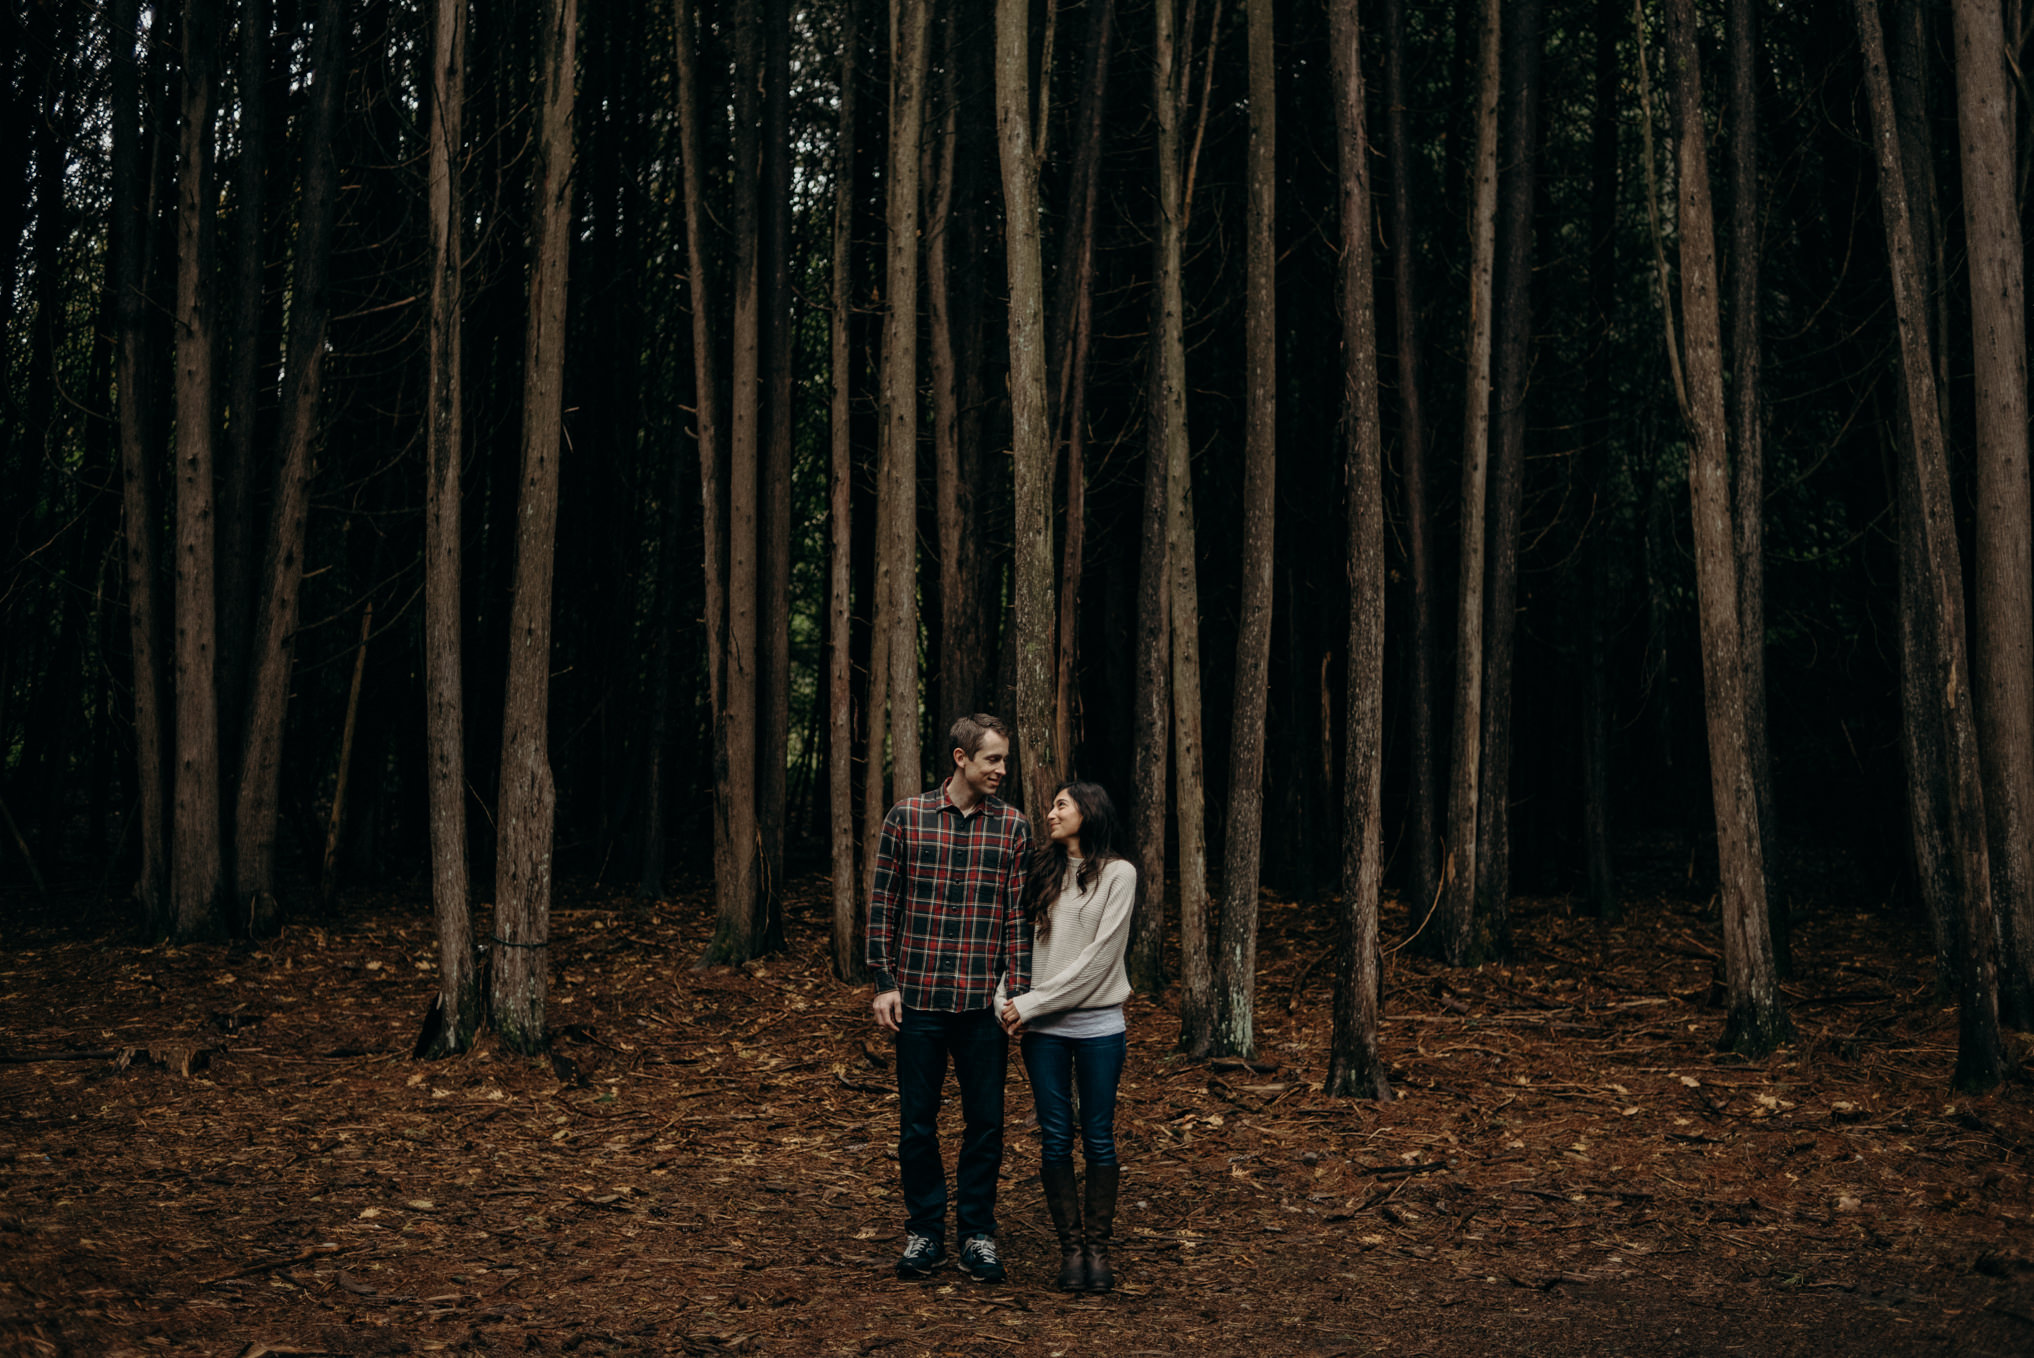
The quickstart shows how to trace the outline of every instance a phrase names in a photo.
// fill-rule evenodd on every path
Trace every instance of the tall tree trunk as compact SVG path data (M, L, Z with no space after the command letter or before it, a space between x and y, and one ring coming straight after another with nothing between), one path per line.
M1613 398L1606 368L1611 344L1618 277L1616 271L1619 65L1616 44L1621 25L1621 0L1599 0L1597 14L1595 88L1592 121L1589 289L1594 355L1585 372L1586 447L1584 471L1589 497L1589 522L1593 525L1608 507ZM1583 547L1586 574L1582 652L1585 674L1580 690L1582 713L1583 830L1587 892L1591 909L1598 919L1614 919L1619 912L1610 854L1610 708L1607 635L1611 596L1609 532L1590 533Z
M320 0L312 54L313 84L304 142L306 150L282 407L282 440L263 573L263 604L255 628L248 716L236 808L236 899L242 911L252 911L256 899L274 897L282 749L306 545L306 523L329 309L327 290L338 189L332 145L347 50L342 0ZM258 914L274 914L265 903Z
M1157 110L1157 220L1154 225L1152 440L1152 458L1163 457L1162 575L1168 618L1173 751L1177 805L1182 994L1180 1047L1197 1057L1206 1053L1213 1035L1212 978L1208 946L1196 568L1191 495L1183 325L1182 240L1186 207L1180 128L1186 109L1185 62L1178 33L1172 0L1155 4L1154 99ZM1165 729L1161 715L1155 731L1161 740ZM1147 524L1151 512L1147 479ZM1149 752L1139 745L1140 763Z
M134 889L148 936L167 935L175 921L169 890L164 741L157 599L159 560L157 504L149 445L148 364L144 263L150 226L144 214L141 93L137 55L139 0L114 0L110 14L113 118L111 264L113 275L118 423L124 522L123 557L134 695L136 814L139 818L140 870Z
M1477 909L1483 920L1481 934L1500 955L1509 949L1509 777L1512 749L1512 679L1517 609L1518 554L1526 432L1525 405L1532 362L1534 219L1542 33L1540 0L1513 0L1506 10L1504 119L1505 169L1500 182L1499 260L1495 348L1495 432L1486 532L1489 569L1478 796L1476 865Z
M1733 383L1730 390L1733 514L1743 644L1746 740L1767 871L1767 907L1776 965L1781 976L1791 973L1786 903L1772 893L1771 855L1776 844L1776 813L1766 712L1763 531L1764 477L1760 261L1756 83L1757 41L1753 0L1729 0L1731 217L1730 230Z
M939 650L933 658L938 679L938 706L932 712L935 731L953 717L979 709L980 639L978 628L979 554L974 517L975 487L961 466L959 438L959 381L954 342L953 252L955 180L960 161L957 155L961 26L958 15L949 14L943 25L942 110L939 132L924 145L920 163L929 178L929 220L923 233L927 321L926 330L939 580Z
M1405 115L1403 0L1383 0L1386 153L1391 167L1390 243L1393 256L1401 476L1411 608L1410 679L1405 718L1408 724L1410 879L1413 899L1422 912L1433 907L1439 889L1439 866L1436 850L1438 789L1434 747L1435 657L1432 526L1428 507L1426 430L1421 401L1421 359L1418 273L1412 218L1414 164Z
M1379 984L1378 908L1382 870L1380 821L1383 721L1385 590L1382 460L1370 238L1371 202L1364 92L1356 0L1330 0L1329 25L1337 130L1342 252L1343 400L1347 454L1350 607L1343 815L1343 901L1339 923L1333 1033L1326 1089L1329 1094L1387 1100L1394 1096L1378 1046ZM1404 236L1394 243L1403 252Z
M850 337L853 254L855 119L859 17L857 0L847 0L840 39L839 110L831 249L829 554L828 569L829 650L828 655L828 797L832 879L832 945L836 978L859 984L867 968L857 939L861 897L857 887L853 802L853 759L850 592L852 459L850 394L852 356Z
M1041 823L1058 775L1059 757L1054 747L1055 626L1052 514L1052 434L1047 418L1037 164L1032 153L1030 98L1028 6L1026 0L998 0L996 12L996 73L997 127L1005 206L1013 476L1014 596L1017 755L1023 803Z
M373 600L369 597L362 610L359 645L355 648L338 752L333 799L329 810L317 890L318 912L329 916L338 904L339 858L347 821L352 767L354 763L361 697L365 682L369 642L372 636ZM249 902L250 925L274 919L274 913L259 899Z
M1994 1087L2004 1075L2004 1057L1998 1024L1997 929L1993 910L1984 795L1975 718L1965 654L1962 576L1951 502L1946 454L1935 391L1919 262L1915 254L1905 176L1876 0L1855 0L1878 165L1881 213L1884 220L1910 430L1907 450L1914 463L1929 596L1927 624L1935 669L1929 677L1946 752L1947 819L1951 830L1953 871L1960 903L1959 1050L1954 1082L1958 1089L1981 1091Z
M463 118L468 0L434 0L427 133L429 148L427 195L431 249L426 432L425 631L426 740L432 895L439 947L439 1027L430 1056L466 1051L485 1014L473 949L466 838L461 580L461 465L463 446L463 388L461 354L463 326L462 205Z
M1485 528L1498 170L1498 107L1500 99L1500 0L1485 0L1480 46L1471 232L1469 329L1467 343L1455 696L1451 744L1447 849L1441 907L1432 948L1451 965L1466 965L1481 956L1476 930L1478 780L1481 772L1486 536Z
M215 657L216 605L213 427L214 272L211 259L216 25L215 0L186 0L183 13L182 52L183 88L177 219L176 374L175 755L171 874L177 934L185 939L211 936L221 931L223 882L222 826Z
M218 479L219 644L218 670L227 758L233 760L245 735L238 721L248 675L248 643L252 620L254 527L253 488L258 417L256 389L261 356L265 182L269 149L266 128L267 33L270 9L267 0L241 0L239 22L238 120L232 304L225 383L225 446Z
M789 758L791 506L793 447L793 347L791 269L791 134L789 114L790 42L789 0L766 0L764 7L764 102L762 163L765 351L763 358L765 421L761 474L762 536L759 609L765 635L759 647L758 794L763 867L761 949L775 952L785 947L782 920L787 767Z
M496 1032L511 1050L534 1054L546 1044L547 950L556 790L548 757L552 603L563 407L563 376L573 177L573 112L576 77L577 0L544 0L537 56L541 75L532 189L530 310L525 342L522 456L502 742L494 938L498 951L492 966L490 1008Z
M1266 703L1273 599L1277 422L1276 301L1276 84L1272 0L1246 0L1249 136L1247 158L1244 458L1241 571L1225 847L1224 888L1215 963L1215 1019L1212 1050L1225 1055L1253 1054Z
M919 217L919 149L929 57L930 0L898 0L892 5L889 159L886 177L886 307L883 340L878 529L877 628L886 634L888 718L894 793L900 797L915 794L924 775L920 752L917 580L917 369Z
M729 819L731 882L720 889L716 930L701 959L703 964L739 964L759 954L766 940L767 886L763 879L761 811L758 805L760 581L759 554L759 374L762 310L759 239L759 136L756 94L762 64L756 7L743 4L734 14L734 110L730 185L733 280L729 448L726 488L726 577L724 725L727 777L716 793L733 804Z
M2034 517L2030 517L2028 410L2023 238L2016 192L2016 108L2008 64L2012 57L1996 0L1955 0L1950 7L1954 33L1957 111L1972 314L1976 416L1973 669L1972 684L1981 749L1994 901L2001 944L2000 1006L2004 1020L2016 1028L2034 1027Z
M1085 567L1087 375L1092 326L1095 244L1107 74L1112 46L1114 0L1099 0L1090 12L1079 107L1073 126L1075 160L1070 182L1068 220L1048 310L1049 402L1049 427L1065 441L1066 517L1061 559L1055 699L1056 726L1055 745L1068 777L1075 772L1076 708L1080 696L1075 674L1079 635L1080 586Z
M1677 197L1691 505L1706 713L1725 938L1725 962L1730 995L1722 1046L1748 1055L1761 1056L1792 1036L1775 970L1767 922L1760 828L1745 733L1741 613L1735 572L1714 236L1692 0L1668 0L1668 40L1676 115Z

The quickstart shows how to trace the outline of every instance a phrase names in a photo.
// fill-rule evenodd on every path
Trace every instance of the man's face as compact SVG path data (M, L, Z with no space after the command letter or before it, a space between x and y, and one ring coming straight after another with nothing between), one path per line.
M991 731L984 733L976 753L971 757L958 747L954 751L957 772L978 797L996 794L1007 771L1009 743L1002 734Z

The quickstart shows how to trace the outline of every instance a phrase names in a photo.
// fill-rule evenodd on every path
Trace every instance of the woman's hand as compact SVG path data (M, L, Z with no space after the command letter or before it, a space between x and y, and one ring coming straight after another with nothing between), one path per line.
M1000 1021L1008 1034L1015 1036L1021 1031L1022 1023L1021 1015L1014 1003L1006 1000L1000 1014Z

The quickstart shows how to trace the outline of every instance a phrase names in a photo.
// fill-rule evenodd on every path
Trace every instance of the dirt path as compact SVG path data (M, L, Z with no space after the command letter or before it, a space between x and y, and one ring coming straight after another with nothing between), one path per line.
M789 910L796 952L742 970L690 971L708 925L697 895L645 915L618 900L576 895L555 914L554 1061L529 1063L490 1050L436 1065L407 1059L433 980L434 943L420 903L394 899L268 944L141 948L123 940L110 910L36 923L17 902L0 981L0 1054L127 1053L0 1065L0 1352L27 1354L741 1353L1020 1356L1413 1354L2034 1353L2034 1096L2024 1084L1982 1101L1949 1096L1954 1014L1934 999L1919 939L1876 915L1810 916L1796 942L1799 1045L1760 1065L1713 1055L1719 1013L1704 1008L1716 926L1692 903L1654 901L1605 934L1552 903L1521 903L1516 965L1447 974L1398 954L1389 971L1385 1041L1402 1100L1352 1105L1319 1095L1328 1039L1326 935L1292 905L1268 904L1259 1027L1265 1071L1177 1063L1169 1010L1137 999L1119 1125L1126 1164L1117 1296L1055 1295L1027 1090L1014 1062L1001 1216L1011 1284L897 1283L889 1270L901 1240L888 1049L866 1021L866 997L827 976L817 882Z

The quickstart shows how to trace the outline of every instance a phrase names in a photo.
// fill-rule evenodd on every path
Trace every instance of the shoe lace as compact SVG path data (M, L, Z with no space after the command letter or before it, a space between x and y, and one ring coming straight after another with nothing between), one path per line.
M932 1253L934 1248L934 1241L931 1236L913 1232L908 1235L905 1255L909 1257Z
M969 1240L968 1247L970 1253L983 1262L990 1263L999 1262L998 1248L993 1237L979 1236Z

